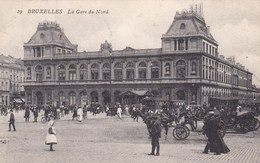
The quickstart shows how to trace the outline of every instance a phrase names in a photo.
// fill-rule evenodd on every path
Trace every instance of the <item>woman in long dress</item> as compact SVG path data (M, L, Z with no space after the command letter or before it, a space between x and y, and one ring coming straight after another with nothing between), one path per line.
M46 145L50 145L50 151L54 151L53 148L53 144L57 144L57 140L56 133L54 126L54 120L53 116L50 116L50 121L48 123L48 127L45 143Z

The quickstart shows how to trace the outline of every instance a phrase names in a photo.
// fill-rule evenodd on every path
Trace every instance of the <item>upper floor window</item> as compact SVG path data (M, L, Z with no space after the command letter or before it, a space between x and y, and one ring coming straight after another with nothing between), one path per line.
M146 77L146 63L145 62L141 62L139 65L138 69L139 75L139 79L145 79Z
M91 65L91 79L93 80L97 80L99 75L99 68L98 64L95 63Z
M42 66L38 65L38 67L37 65L35 69L36 73L36 81L42 81L43 75L43 70Z
M170 63L166 63L165 66L165 76L170 76L171 74Z
M182 60L181 60L177 62L176 65L176 77L179 78L185 78L186 74L186 65L184 61Z
M120 63L116 63L114 66L114 78L117 80L121 80L122 78L122 64Z
M196 75L197 73L197 63L196 62L192 62L191 65L191 75Z
M51 79L51 67L47 67L46 70L46 79Z
M103 78L105 80L109 80L110 78L110 64L106 63L105 63L102 68Z
M185 27L186 27L184 23L183 22L180 26L180 29L185 29Z
M132 62L128 62L130 63L127 63L126 68L126 78L129 79L134 79L134 73L135 75L134 70L135 70L134 65Z
M27 75L27 79L31 79L31 68L29 66L26 71Z
M154 79L158 79L159 77L159 67L158 62L155 62L155 61L151 63L151 78Z
M58 80L65 80L66 79L65 66L64 65L60 65L59 67L58 65Z
M69 66L69 80L76 80L76 66L73 64Z
M80 77L80 80L84 80L87 79L87 73L88 75L87 71L87 67L86 64L81 64L83 65L80 65L79 73Z

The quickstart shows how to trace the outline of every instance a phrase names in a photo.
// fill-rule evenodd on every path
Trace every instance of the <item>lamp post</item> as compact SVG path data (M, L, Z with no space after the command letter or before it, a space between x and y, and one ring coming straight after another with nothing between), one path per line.
M110 78L109 82L110 90L110 105L112 102L112 48L109 53L109 57L110 67Z
M58 68L58 82L59 86L58 91L59 89L58 96L58 103L59 101L58 105L60 108L60 76L59 78L60 70L60 66L58 66L57 70Z

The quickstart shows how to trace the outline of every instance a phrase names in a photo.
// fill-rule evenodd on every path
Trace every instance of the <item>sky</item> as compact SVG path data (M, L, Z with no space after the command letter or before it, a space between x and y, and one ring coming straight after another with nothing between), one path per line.
M105 0L90 0L86 1L80 0L43 0L39 1L27 0L9 0L11 1L0 0L0 54L9 55L19 58L23 58L23 44L27 42L36 31L39 22L50 21L55 21L60 24L69 40L74 44L78 44L78 51L98 51L101 44L106 40L112 44L114 50L119 50L123 49L127 46L137 49L156 48L161 48L161 36L166 33L174 18L175 13L184 9L189 10L191 4L196 4L203 3L203 13L207 26L210 26L211 33L219 45L219 53L226 57L235 56L236 61L246 66L249 71L254 73L253 79L253 83L260 87L260 56L260 0L181 0L113 0L109 1ZM28 11L34 9L62 9L62 14L29 14ZM104 14L89 14L90 9L91 11L101 10L105 12ZM77 10L88 12L87 13L77 14ZM69 15L68 10L76 12Z

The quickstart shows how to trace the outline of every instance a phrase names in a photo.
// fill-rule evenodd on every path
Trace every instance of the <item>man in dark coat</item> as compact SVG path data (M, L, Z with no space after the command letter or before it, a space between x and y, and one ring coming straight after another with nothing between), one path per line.
M37 122L38 113L38 109L36 108L35 107L33 112L34 118L34 122Z
M14 131L16 131L15 124L14 126L15 119L13 111L11 109L10 113L9 126L9 131L11 131L11 124L13 127Z
M206 146L203 152L207 154L209 149L211 153L212 152L215 152L215 155L220 155L220 153L227 153L230 151L228 147L226 145L223 139L220 134L219 129L220 131L220 126L219 121L215 118L214 113L213 111L210 111L208 116L205 121L204 124L203 128L204 132L208 138L208 141Z
M152 119L151 122L150 130L149 135L150 133L152 148L152 152L148 155L153 155L158 156L161 154L159 153L160 149L159 139L161 136L161 126L160 119L158 118L154 118L156 119ZM154 151L155 153L155 148L157 148L157 152L155 155Z

